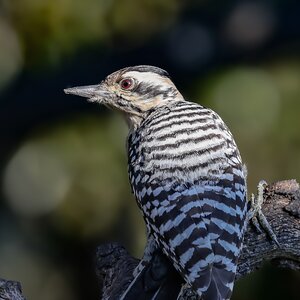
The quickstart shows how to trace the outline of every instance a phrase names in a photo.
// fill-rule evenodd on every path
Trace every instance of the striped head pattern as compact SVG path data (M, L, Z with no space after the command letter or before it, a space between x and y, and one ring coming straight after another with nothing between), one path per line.
M157 67L144 65L129 67L117 71L109 75L99 84L95 85L70 88L63 91L68 94L72 94L85 97L90 101L100 103L108 107L123 112L131 128L139 125L145 114L149 111L167 103L167 102L180 101L184 100L182 96L177 89L166 71Z

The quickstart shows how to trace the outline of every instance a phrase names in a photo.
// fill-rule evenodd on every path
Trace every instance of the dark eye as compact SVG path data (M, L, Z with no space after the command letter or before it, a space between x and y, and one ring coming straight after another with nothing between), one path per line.
M133 79L127 78L128 79L124 79L120 81L120 85L122 89L127 90L128 90L132 88L134 83Z

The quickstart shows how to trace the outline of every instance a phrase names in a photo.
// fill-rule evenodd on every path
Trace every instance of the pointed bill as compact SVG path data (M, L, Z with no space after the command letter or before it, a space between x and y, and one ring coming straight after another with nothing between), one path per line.
M109 93L101 83L97 85L81 86L64 89L65 94L70 94L83 97L88 98L88 101L93 102L97 101L101 103L104 99L105 98L109 96Z

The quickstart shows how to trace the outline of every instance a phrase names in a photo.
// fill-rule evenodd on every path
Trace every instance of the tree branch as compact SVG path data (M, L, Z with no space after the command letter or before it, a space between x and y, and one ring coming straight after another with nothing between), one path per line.
M261 267L265 261L269 261L279 266L293 269L300 270L300 192L299 185L294 179L278 182L266 188L264 196L263 212L275 233L280 244L280 248L272 241L263 233L259 234L250 224L244 236L244 246L239 261L237 279Z
M239 260L236 280L260 268L264 262L268 261L278 266L298 270L300 270L300 193L299 184L294 180L287 180L278 182L267 187L264 194L263 212L275 233L280 244L280 248L263 233L258 233L250 223L244 237L244 246ZM101 245L98 249L97 254L97 266L98 274L103 286L103 299L119 299L121 294L127 287L132 279L132 273L135 267L138 263L138 260L130 256L124 248L117 243ZM189 289L187 289L182 299L197 299L197 296Z
M25 298L22 294L22 291L21 286L19 282L12 281L8 281L0 278L0 299L3 300L25 300Z

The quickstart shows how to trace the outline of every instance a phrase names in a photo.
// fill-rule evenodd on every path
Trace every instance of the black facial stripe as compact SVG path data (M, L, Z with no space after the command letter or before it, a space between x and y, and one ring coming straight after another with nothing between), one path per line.
M142 96L148 95L147 96L147 98L152 98L157 96L163 92L159 89L161 89L161 86L155 86L151 84L141 83L139 83L134 90L134 92Z
M167 98L171 94L173 94L175 97L176 89L172 87L167 88L169 89L164 89L163 86L160 85L156 86L151 84L139 83L134 90L134 92L141 96L146 96L146 98L150 99L162 94L163 98Z

